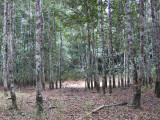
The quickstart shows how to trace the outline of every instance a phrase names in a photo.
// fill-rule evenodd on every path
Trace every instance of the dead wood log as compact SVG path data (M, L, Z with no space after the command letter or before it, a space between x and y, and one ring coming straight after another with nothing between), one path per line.
M89 113L88 113L85 115L77 119L77 120L81 120L86 117L87 117L91 114L93 114L104 108L108 107L109 109L109 107L118 106L123 106L128 104L130 102L122 102L124 103L115 104L107 105L103 105L93 110Z

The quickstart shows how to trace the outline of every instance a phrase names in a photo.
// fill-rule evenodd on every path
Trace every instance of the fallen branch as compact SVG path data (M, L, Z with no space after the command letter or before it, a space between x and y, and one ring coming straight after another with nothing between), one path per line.
M47 111L52 110L50 109L59 108L55 106L54 106L50 106Z
M109 109L109 107L118 106L123 106L128 104L130 102L122 102L124 103L115 104L107 105L103 105L93 110L89 113L77 119L77 120L81 120L86 117L90 115L91 114L93 114L104 108L108 107Z

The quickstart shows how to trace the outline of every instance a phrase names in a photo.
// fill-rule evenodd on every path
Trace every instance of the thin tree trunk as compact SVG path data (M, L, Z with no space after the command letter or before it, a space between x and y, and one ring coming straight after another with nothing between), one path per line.
M4 16L3 31L3 77L4 91L4 95L7 96L8 96L8 89L7 80L6 65L6 37L7 39L6 34L6 23L7 9L7 4L6 0L4 0Z
M92 64L93 68L94 72L93 72L95 80L95 87L98 93L99 91L100 93L100 85L99 78L98 65L98 48L96 52L95 48L95 44L94 31L94 23L93 25L93 38L92 43L93 57L94 61L93 62L93 66Z
M90 90L91 88L90 84L91 80L91 50L90 52L91 48L91 42L90 38L91 40L90 36L91 38L90 33L90 28L89 23L87 23L88 35L88 43L87 56L87 86Z
M62 82L61 75L61 71L62 67L61 69L62 59L62 44L63 46L62 41L62 35L61 24L61 20L60 22L60 56L59 60L60 58L59 69L59 76L60 88L62 88Z
M111 6L110 0L109 1L109 10L108 14L109 24L109 65L110 71L109 82L110 80L109 84L110 82L109 87L109 93L112 93L111 80L111 76L112 74L114 78L114 73L113 69L114 65L113 60L113 53L112 38L112 30L111 15L111 9L110 4ZM113 88L115 88L115 80L113 77Z
M123 73L124 69L123 71L123 54L122 56L123 50L123 45L122 41L123 43L122 38L122 33L121 20L121 0L119 0L119 30L120 34L119 32L120 45L121 49L120 47L121 51L120 58L120 67L121 73L120 71L121 77L121 87L124 88L124 84Z
M145 5L146 3L146 11L147 17L145 17L145 28L146 32L145 30L146 45L146 59L147 63L146 70L146 75L148 76L146 76L148 80L150 87L151 89L152 87L152 83L153 79L152 81L151 70L151 62L150 51L149 44L150 44L149 40L149 36L150 34L148 29L149 29L148 25L148 21L147 18L151 16L148 15L148 8L149 10L148 5L146 1Z
M45 22L44 17L42 12L43 26L43 30L42 39L43 45L42 49L43 47L42 56L42 85L44 91L45 89L45 60L44 49L45 45L44 47L45 37L44 38L45 33Z
M53 30L54 38L54 42L55 56L55 64L57 65L58 64L57 59L57 48L56 43L57 39L56 34L56 30L55 17L55 0L53 0ZM55 86L57 90L58 87L58 68L56 65L56 74L57 72L55 79Z
M10 89L10 93L12 101L12 104L13 108L17 110L18 109L16 101L16 98L14 86L14 82L13 69L13 63L14 65L13 60L13 41L12 37L11 24L11 0L8 0L8 21L7 19L8 23L6 24L8 24L7 28L8 27L7 37L8 35L8 67L9 75Z
M49 22L48 20L49 24L48 22L49 34L48 33L49 41L49 66L50 76L49 74L50 86L49 84L50 88L50 89L54 89L53 78L53 65L52 61L53 63L52 56L52 42L50 34L51 34L50 27L50 12L48 9L48 18Z

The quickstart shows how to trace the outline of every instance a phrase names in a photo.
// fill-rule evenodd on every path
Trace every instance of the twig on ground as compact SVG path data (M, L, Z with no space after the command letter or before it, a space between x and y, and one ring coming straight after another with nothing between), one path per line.
M128 104L130 102L122 102L124 103L115 104L107 105L103 105L93 110L89 113L77 119L78 120L80 120L90 115L91 114L93 114L106 107L120 106L123 106Z

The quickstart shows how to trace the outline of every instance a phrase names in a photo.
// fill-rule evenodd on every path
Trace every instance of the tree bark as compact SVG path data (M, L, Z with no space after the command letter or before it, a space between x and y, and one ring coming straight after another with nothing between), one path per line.
M54 39L54 43L55 57L56 71L55 84L56 90L58 87L58 68L57 63L58 65L57 58L57 47L56 42L57 44L56 30L55 16L55 0L53 0L53 29Z
M158 25L157 16L157 2L159 2L155 0L151 0L151 7L152 23L152 32L153 48L155 61L156 73L156 78L155 89L155 93L158 98L160 98L160 59L159 61L160 57L160 47L159 49L160 44L160 40L158 38L158 27L157 23Z
M49 19L48 23L49 35L48 33L49 43L49 69L50 73L49 71L50 75L49 76L50 83L49 87L50 85L50 89L54 89L53 76L53 66L52 53L52 42L51 37L50 24L50 10L48 10L48 21Z
M13 41L12 37L11 24L11 0L8 0L8 21L7 19L8 23L6 24L8 24L7 28L8 27L7 37L8 35L8 67L9 75L8 79L9 77L10 87L10 93L12 101L12 104L13 108L17 110L18 109L16 101L16 98L14 86L14 82L13 69L13 63L14 65L13 60Z
M134 95L132 103L132 105L135 109L136 108L140 107L140 102L141 90L139 88L138 82L137 69L133 54L133 47L132 45L133 43L131 29L130 14L129 4L129 0L126 0L125 3L126 3L125 10L126 15L127 29L128 32L127 32L129 44L130 44L129 51L132 65L132 69L133 81L133 85Z
M122 41L123 43L122 38L122 33L121 20L121 0L119 0L119 30L120 34L119 32L120 45L121 49L120 47L121 51L120 58L120 67L121 73L120 71L121 77L121 87L124 88L124 84L123 73L124 69L123 71L123 54L122 56L123 50L123 45Z
M62 82L61 75L61 71L62 67L61 69L62 59L62 44L63 46L62 41L62 35L61 24L61 20L60 22L60 56L59 60L60 58L59 65L59 76L60 88L62 88Z
M108 14L109 26L109 66L110 70L108 71L110 71L109 82L109 93L112 93L111 80L111 75L113 75L113 88L115 88L115 81L113 67L114 67L113 58L113 53L112 38L112 29L111 14L111 5L110 0L109 1L109 10Z
M4 16L3 31L3 77L4 91L4 95L7 96L8 96L8 89L7 80L6 65L6 37L7 39L6 34L6 23L7 9L7 2L8 1L4 0Z
M105 94L106 80L107 82L106 75L106 63L105 52L105 48L104 33L104 19L102 7L103 3L102 5L102 0L101 1L101 38L102 52L102 77L103 75L102 80L102 86L103 94Z
M36 58L36 101L38 112L42 112L43 110L43 99L41 91L42 91L41 75L41 53L40 55L41 49L40 51L41 45L41 0L36 0L36 44L35 48L36 50L35 54Z
M148 24L148 19L146 18L150 17L148 14L148 10L149 10L147 2L144 4L146 4L146 8L145 12L146 10L145 14L146 12L145 23L145 32L146 46L146 59L147 63L146 70L146 76L150 86L151 89L152 87L152 83L153 79L152 81L151 70L151 62L150 51L149 44L150 46L149 37L150 33L148 29L149 29Z

